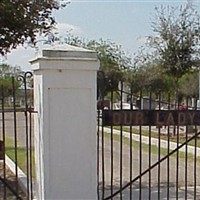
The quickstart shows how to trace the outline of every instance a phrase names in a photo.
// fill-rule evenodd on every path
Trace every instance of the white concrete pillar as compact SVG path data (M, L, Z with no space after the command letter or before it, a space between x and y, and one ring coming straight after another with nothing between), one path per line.
M67 45L61 45L42 50L41 55L31 61L32 69L34 72L34 96L35 108L38 112L35 118L35 147L36 169L36 191L38 200L63 200L67 199L74 200L94 200L97 198L96 157L96 73L99 67L99 63L95 52Z

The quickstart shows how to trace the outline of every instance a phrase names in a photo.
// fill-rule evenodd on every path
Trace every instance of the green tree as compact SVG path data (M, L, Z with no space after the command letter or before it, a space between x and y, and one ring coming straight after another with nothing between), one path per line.
M95 50L100 61L100 70L104 72L105 74L105 78L106 78L104 83L106 86L105 90L105 94L110 91L116 91L118 90L118 86L120 81L125 81L125 72L130 68L131 62L130 58L126 56L125 52L122 50L121 46L109 41L105 41L101 39L102 40L98 41L93 40L88 42L86 46L86 48L90 49Z
M179 94L181 97L192 98L198 98L199 94L198 95L199 91L199 73L197 71L193 71L195 72L188 73L183 76L180 80L179 83L180 81L179 85L180 84Z
M184 6L176 7L166 7L156 8L156 14L155 19L152 23L152 27L155 35L148 38L148 45L154 49L153 56L160 60L161 67L166 74L173 78L173 82L176 92L178 91L179 84L179 79L184 75L189 72L195 67L196 67L199 59L200 51L200 18L199 14L195 10L193 5L190 3Z
M13 86L13 82L12 78L13 76L15 80L17 80L17 77L21 74L23 73L20 67L11 67L11 66L6 64L2 64L1 66L0 64L0 88L3 89L4 93L4 96L7 96L12 95ZM16 81L15 81L14 88L15 86L15 90L17 90L20 86L20 82Z
M144 72L146 77L145 80L145 84L146 88L151 88L151 91L155 93L157 96L162 90L162 93L168 93L173 87L171 83L172 81L169 75L168 75L164 73L163 74L163 70L160 66L160 62L158 61L154 61L153 63L149 63L145 68L145 72Z
M13 67L7 64L3 64L1 65L0 66L0 78L3 78L9 76L15 76L15 77L19 75L22 71L20 67L19 66Z
M36 37L38 33L48 35L51 31L55 23L55 20L52 15L52 11L61 8L66 4L61 4L63 0L57 1L59 0L47 0L43 1L39 0L1 0L0 3L0 55L4 55L12 49L17 47L18 45L22 45L26 42L34 45L36 41Z
M161 93L167 93L170 91L172 91L173 86L171 77L164 73L163 74L162 68L160 68L159 62L154 60L154 62L150 63L150 62L140 66L139 68L132 70L134 69L131 69L127 76L128 78L128 82L132 92L136 95L137 95L142 91L144 91L144 96L145 95L149 95L145 93L145 91L151 91L155 96L156 99L161 91L163 92Z

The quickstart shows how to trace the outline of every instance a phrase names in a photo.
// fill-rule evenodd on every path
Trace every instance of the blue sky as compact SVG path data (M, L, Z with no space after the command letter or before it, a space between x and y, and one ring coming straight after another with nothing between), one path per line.
M66 32L88 39L93 39L97 40L101 38L106 40L110 40L122 46L122 47L128 54L132 54L138 50L138 48L144 44L145 36L152 35L151 24L155 11L155 6L168 5L172 6L185 5L188 0L145 0L136 1L132 0L88 0L71 0L71 3L65 8L54 13L56 19L58 23L57 27L58 31L61 36L66 35ZM32 70L28 61L34 57L35 50L30 48L25 49L21 47L16 50L13 50L12 53L8 54L6 62L12 66L19 65L25 70ZM193 3L197 6L196 9L200 14L200 0L193 0Z

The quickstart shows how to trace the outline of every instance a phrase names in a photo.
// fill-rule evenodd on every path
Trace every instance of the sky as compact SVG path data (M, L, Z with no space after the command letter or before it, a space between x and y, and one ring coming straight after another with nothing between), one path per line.
M155 15L155 6L160 7L161 5L168 6L166 5L175 6L184 5L188 2L185 0L122 0L71 0L69 4L63 9L54 12L54 15L57 22L57 29L58 35L64 37L68 33L88 40L93 39L98 40L101 38L104 40L110 40L121 46L124 51L129 55L131 55L138 51L139 47L144 45L146 37L153 34L151 24ZM21 66L23 70L27 71L32 70L29 61L35 57L36 49L20 47L8 54L6 59L1 59L0 62L4 62L9 64L12 66ZM196 7L196 9L200 14L200 0L191 0ZM40 50L43 48L42 43L38 45Z

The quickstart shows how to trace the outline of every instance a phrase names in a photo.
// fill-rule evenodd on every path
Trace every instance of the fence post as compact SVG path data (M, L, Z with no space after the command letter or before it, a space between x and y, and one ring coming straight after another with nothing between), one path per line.
M97 199L96 150L96 73L99 67L99 63L95 52L67 45L58 45L47 49L42 49L41 55L31 61L32 69L34 73L34 100L35 108L38 112L34 120L35 138L36 179L36 199L41 200L60 199L64 200L82 199L92 200Z

